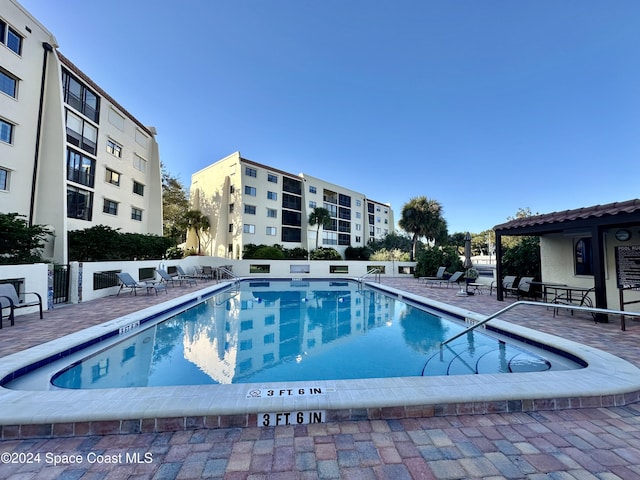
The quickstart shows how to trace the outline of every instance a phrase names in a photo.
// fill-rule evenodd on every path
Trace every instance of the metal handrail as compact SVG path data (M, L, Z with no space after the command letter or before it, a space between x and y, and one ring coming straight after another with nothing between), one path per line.
M224 267L218 267L218 272L220 272L224 273L224 274L235 282L239 282L239 277L238 277L230 270Z
M378 268L372 268L363 275L359 277L358 277L357 281L361 283L363 282L364 278L368 276L373 274L377 274L380 275L380 269ZM379 276L378 278L378 283L379 281Z
M615 314L640 317L640 312L632 312L608 309L561 304L527 301L517 301L489 316L446 340L441 343L441 347L454 340L474 330L478 327L483 325L507 311L518 306L523 305L539 306L555 308L561 308L569 310L576 310L596 313Z

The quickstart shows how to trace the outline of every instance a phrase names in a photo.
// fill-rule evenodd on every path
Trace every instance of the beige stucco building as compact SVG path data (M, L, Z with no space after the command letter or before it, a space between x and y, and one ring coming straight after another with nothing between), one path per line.
M379 239L394 229L393 212L390 205L369 199L364 194L303 173L293 174L243 158L238 151L193 174L190 189L192 208L199 210L209 218L210 230L201 234L201 253L227 258L241 258L243 246L247 244L266 245L281 245L286 249L299 248L314 250L317 246L334 248L343 255L347 247L363 247L372 239ZM330 228L319 228L308 224L309 214L317 207L327 208L332 216ZM197 250L198 246L196 237L192 232L187 239L187 247Z
M59 263L67 263L67 232L102 224L124 232L162 234L162 199L159 151L155 138L155 129L144 125L128 112L69 60L58 51L55 37L15 0L0 0L0 212L24 215L31 224L49 225L53 233L44 255Z

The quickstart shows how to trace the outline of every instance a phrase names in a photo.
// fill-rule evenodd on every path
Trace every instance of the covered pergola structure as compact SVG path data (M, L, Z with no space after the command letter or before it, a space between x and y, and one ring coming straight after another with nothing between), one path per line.
M520 218L495 226L496 244L496 261L497 299L501 302L504 298L502 263L503 249L502 236L539 236L541 240L541 268L544 281L566 281L572 277L584 280L592 275L596 308L607 308L614 297L611 291L607 295L607 286L618 295L619 271L615 262L619 246L637 245L640 250L640 198L627 201L613 203ZM577 276L576 271L568 272L570 263L559 261L559 251L575 253L575 239L588 238L590 268L589 274ZM558 264L565 265L565 273L559 272ZM543 242L546 250L543 255ZM550 239L546 244L543 239ZM568 247L566 242L573 242ZM618 308L617 304L610 308Z

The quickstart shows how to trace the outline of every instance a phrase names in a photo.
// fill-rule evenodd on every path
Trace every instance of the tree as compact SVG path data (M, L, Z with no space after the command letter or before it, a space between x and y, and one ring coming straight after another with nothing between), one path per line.
M5 264L37 263L42 262L41 251L44 247L46 238L51 233L47 226L39 225L29 225L24 216L17 213L0 213L0 263Z
M175 244L184 242L186 233L185 228L186 223L185 218L185 214L189 209L189 202L187 193L181 182L176 178L171 176L162 165L162 191L163 213L163 232L164 236L172 239Z
M200 232L204 232L209 230L210 226L209 218L205 214L204 216L200 210L190 210L185 214L185 218L186 224L188 229L193 229L196 235L198 242L198 254L201 254L201 241Z
M435 200L431 200L424 196L411 198L403 207L399 224L401 228L412 235L412 240L411 261L416 258L418 238L424 237L428 240L436 243L444 241L447 235L447 226L442 214L442 208L439 202Z
M320 227L326 228L330 226L331 218L330 212L326 209L322 207L314 208L309 217L308 221L311 226L317 226L316 237L316 249L318 249L319 243L319 233Z

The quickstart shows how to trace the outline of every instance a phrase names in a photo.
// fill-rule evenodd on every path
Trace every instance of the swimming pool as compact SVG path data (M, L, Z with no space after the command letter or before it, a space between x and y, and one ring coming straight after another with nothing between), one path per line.
M422 376L336 380L253 382L249 383L91 389L43 388L55 374L70 364L91 355L87 350L106 340L117 342L121 333L125 336L149 322L161 321L217 295L231 285L221 283L145 309L3 358L0 364L0 399L3 403L0 419L3 438L56 435L79 435L162 431L178 429L263 426L266 417L307 422L513 412L620 405L640 401L640 370L624 360L597 349L494 319L487 326L499 334L547 346L583 361L588 366L575 370L551 370L513 374L489 373L480 375ZM472 322L483 320L484 316L462 308L458 308L382 284L371 284L372 289L387 293L392 299L442 312ZM34 372L42 372L42 377L32 376L35 386L26 381Z
M54 374L50 383L59 388L109 388L355 379L447 375L526 372L581 368L585 366L562 355L477 331L440 349L441 342L467 326L453 316L437 313L353 281L315 281L263 280L241 282L169 318L123 332L113 345L93 347L98 350Z

